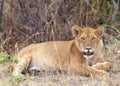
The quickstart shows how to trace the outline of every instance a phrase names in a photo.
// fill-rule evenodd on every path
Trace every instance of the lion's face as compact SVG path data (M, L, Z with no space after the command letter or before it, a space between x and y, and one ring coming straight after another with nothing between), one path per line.
M75 37L76 46L77 46L79 51L82 52L82 53L85 58L89 58L93 57L95 53L97 50L98 48L99 50L99 45L101 42L102 35L103 31L103 27L98 27L97 29L87 28L83 28L83 29L78 26L73 26L72 29L72 31Z

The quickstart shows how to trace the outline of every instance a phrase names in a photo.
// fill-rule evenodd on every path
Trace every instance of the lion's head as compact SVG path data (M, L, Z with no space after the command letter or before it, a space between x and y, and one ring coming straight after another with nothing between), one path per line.
M90 58L94 56L94 55L100 47L101 46L102 47L103 46L102 39L102 35L104 31L104 27L100 26L96 29L91 28L87 27L88 28L82 28L78 26L73 26L72 28L72 32L75 38L75 43L79 51L82 52L83 56L86 58Z

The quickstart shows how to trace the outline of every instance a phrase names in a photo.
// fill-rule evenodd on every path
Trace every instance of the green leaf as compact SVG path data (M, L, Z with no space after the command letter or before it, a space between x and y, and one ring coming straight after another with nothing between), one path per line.
M13 83L17 85L26 78L25 77L25 76L21 74L16 74L18 75L12 74L9 78L9 80L13 82Z
M17 58L13 58L13 56L10 60L10 62L16 63L17 64L18 63L18 59Z
M120 33L120 27L116 29L119 31Z
M111 5L109 1L107 3L107 9L110 9L112 5Z
M7 54L3 53L0 53L0 64L6 62L7 62Z
M80 5L84 4L83 3L83 0L79 0Z
M3 46L5 46L6 42L4 41L0 44Z

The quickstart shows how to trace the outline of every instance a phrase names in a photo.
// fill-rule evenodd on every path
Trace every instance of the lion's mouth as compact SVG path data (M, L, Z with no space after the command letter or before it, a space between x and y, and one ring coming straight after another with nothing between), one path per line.
M86 52L83 52L83 54L89 56L94 54L94 52L88 52L90 51Z
M89 58L91 58L93 56L94 52L86 51L88 52L83 52L84 57Z

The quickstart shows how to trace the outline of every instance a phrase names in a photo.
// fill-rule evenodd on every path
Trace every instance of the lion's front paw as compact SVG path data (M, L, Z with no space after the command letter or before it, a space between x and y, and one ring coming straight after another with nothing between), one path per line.
M91 75L98 76L105 76L103 75L108 76L109 75L106 71L102 70L100 70L93 68L92 72L91 70Z
M93 75L98 76L109 76L109 75L106 71L102 70L99 70Z
M109 71L111 65L110 62L104 62L104 69L105 71Z
M109 75L106 71L102 70L98 70L100 71L100 74L105 75Z
M102 63L98 63L92 66L92 68L95 68L101 70L108 71L110 68L110 63L109 62L106 62Z

